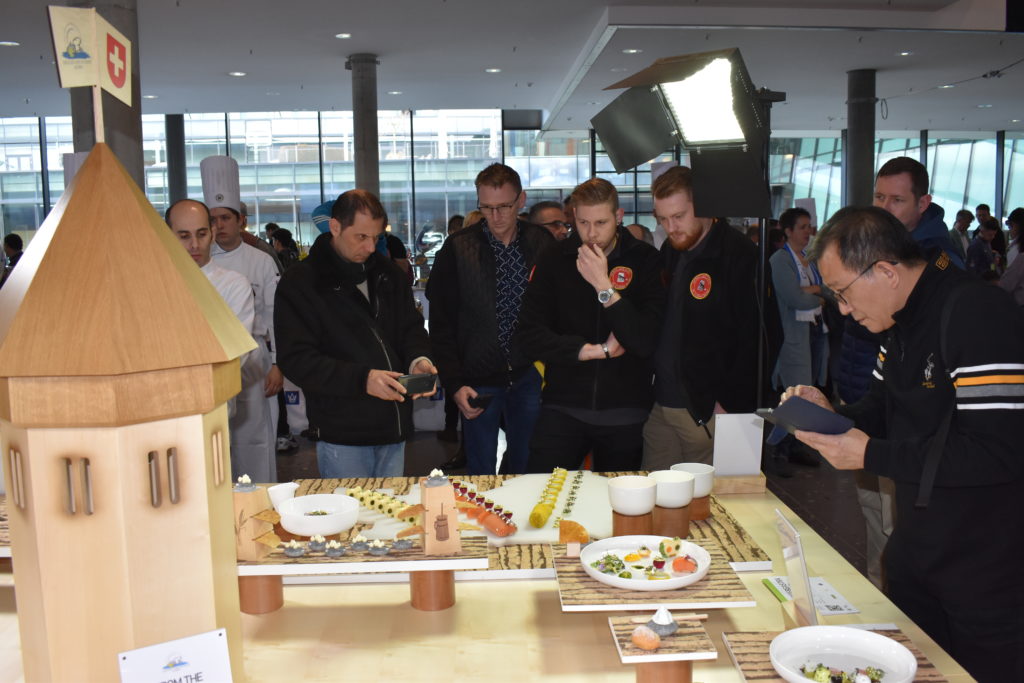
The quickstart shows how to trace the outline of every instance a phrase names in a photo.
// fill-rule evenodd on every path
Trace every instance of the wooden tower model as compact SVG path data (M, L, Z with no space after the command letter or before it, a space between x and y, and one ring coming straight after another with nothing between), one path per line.
M226 401L240 391L239 357L256 345L105 144L98 144L41 228L0 293L0 452L4 466L25 680L32 681L118 681L118 652L226 627L235 681L243 679Z

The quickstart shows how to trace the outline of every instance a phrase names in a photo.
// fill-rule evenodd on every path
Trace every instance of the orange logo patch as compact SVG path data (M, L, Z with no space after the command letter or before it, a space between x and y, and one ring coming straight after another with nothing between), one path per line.
M700 273L691 280L689 287L691 295L696 299L702 300L710 294L712 286L712 280L709 274L705 273Z
M936 267L940 270L944 270L948 267L951 262L949 256L945 252L941 252L938 258L935 263Z
M622 266L617 266L610 271L609 278L613 288L617 290L623 290L629 285L633 277L633 273L630 268Z

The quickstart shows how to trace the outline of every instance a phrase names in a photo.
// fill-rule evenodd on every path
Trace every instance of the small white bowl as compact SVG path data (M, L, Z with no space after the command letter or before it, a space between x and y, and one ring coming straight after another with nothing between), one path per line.
M609 498L612 509L622 515L637 516L649 513L653 510L656 500L656 482L648 477L636 475L628 475L611 478L608 482L608 490Z
M656 505L663 508L680 508L689 504L694 497L695 479L694 475L688 472L668 470L662 470L649 473L648 477L656 481Z
M337 494L314 494L287 499L280 502L277 509L281 517L281 526L290 533L306 537L319 534L325 536L333 535L349 529L356 523L359 507L358 501L350 496ZM322 511L328 513L324 515L309 515L314 511Z
M855 669L871 666L881 669L885 672L884 683L910 683L916 674L917 662L913 654L905 647L891 638L862 629L839 626L808 626L783 632L770 643L769 652L771 663L780 676L791 683L805 683L809 680L799 670L804 665L815 666L820 663L849 673Z
M710 495L713 487L714 479L714 467L703 463L679 463L671 466L670 470L677 471L688 472L694 475L694 498L701 498Z

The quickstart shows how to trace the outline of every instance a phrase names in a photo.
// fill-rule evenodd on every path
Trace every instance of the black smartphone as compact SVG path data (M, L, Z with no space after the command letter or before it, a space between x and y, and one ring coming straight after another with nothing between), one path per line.
M477 396L469 398L467 402L472 408L486 409L494 398L494 395L490 394L477 394Z
M428 393L433 392L436 383L437 375L429 373L420 374L404 375L397 378L400 384L405 388L410 395Z

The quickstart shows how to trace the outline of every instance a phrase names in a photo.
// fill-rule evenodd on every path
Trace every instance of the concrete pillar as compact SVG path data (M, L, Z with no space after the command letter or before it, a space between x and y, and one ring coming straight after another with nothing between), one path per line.
M141 100L139 69L139 42L137 0L118 0L114 2L76 0L66 4L73 7L95 7L99 14L122 33L132 44L132 104L130 108L107 92L102 92L102 101L106 142L140 188L145 189L142 143ZM94 146L96 138L94 127L92 87L70 88L74 151L87 153Z
M346 62L346 69L352 71L352 101L355 156L355 182L357 188L369 191L380 197L377 103L377 87L376 68L379 62L376 55L367 53L351 54Z
M846 146L843 151L846 171L844 182L846 190L846 203L852 205L870 205L873 200L875 127L875 82L876 72L872 68L847 71L848 80Z
M187 181L186 166L184 120L183 114L167 114L165 118L165 136L167 156L168 205L187 197Z

